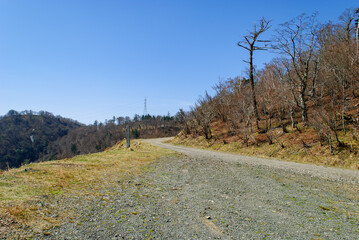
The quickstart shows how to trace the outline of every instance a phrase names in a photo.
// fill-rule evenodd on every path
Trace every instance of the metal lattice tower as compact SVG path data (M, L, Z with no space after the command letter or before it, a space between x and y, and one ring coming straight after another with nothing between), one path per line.
M145 96L144 105L144 110L143 115L146 116L147 116L148 112L147 114L147 100Z

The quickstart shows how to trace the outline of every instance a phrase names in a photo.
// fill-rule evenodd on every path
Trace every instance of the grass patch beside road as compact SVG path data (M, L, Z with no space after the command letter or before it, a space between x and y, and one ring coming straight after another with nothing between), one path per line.
M51 198L57 195L73 194L82 195L96 194L96 190L101 188L107 184L117 184L117 181L143 171L144 167L163 156L172 155L172 151L156 147L146 143L135 141L130 149L126 149L124 142L118 144L104 152L79 156L69 159L28 164L16 169L12 169L0 173L0 227L4 226L9 229L16 225L35 226L40 229L44 230L58 224L60 217L52 217L54 208L46 205L44 200Z

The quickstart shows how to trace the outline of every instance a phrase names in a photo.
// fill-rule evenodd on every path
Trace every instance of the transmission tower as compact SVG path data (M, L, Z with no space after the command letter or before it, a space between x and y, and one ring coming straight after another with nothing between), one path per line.
M143 115L146 116L147 116L148 112L147 114L147 100L145 96L144 105L144 110Z

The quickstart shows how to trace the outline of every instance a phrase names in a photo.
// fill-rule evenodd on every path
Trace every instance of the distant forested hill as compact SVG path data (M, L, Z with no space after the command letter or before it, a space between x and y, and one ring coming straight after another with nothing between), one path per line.
M106 121L104 124L96 121L93 125L85 126L72 130L65 136L49 144L46 153L41 157L41 161L52 159L59 159L71 157L75 155L91 153L103 151L107 148L112 146L119 141L125 138L126 134L126 126L131 127L131 138L153 138L173 136L177 135L182 129L182 121L177 114L177 117L165 116L153 116L147 115L142 117L137 115L132 120L128 117L121 117L117 118L117 124L115 119Z
M38 112L28 111L18 112L11 110L4 116L0 117L0 169L5 169L8 167L17 167L24 163L32 162L38 159L40 156L46 149L50 143L68 134L69 131L82 126L83 125L76 121L58 116L55 116L51 113L43 111Z
M9 167L17 167L22 164L37 161L44 161L54 159L60 159L74 156L80 154L84 154L98 152L105 150L124 138L126 126L131 127L131 138L149 138L173 136L177 135L182 128L182 120L179 115L173 117L169 116L142 116L136 115L132 120L128 117L120 117L100 123L96 122L92 125L85 125L73 120L59 116L55 116L51 113L43 111L37 113L30 111L17 112L11 109L5 116L0 117L0 169L6 169Z

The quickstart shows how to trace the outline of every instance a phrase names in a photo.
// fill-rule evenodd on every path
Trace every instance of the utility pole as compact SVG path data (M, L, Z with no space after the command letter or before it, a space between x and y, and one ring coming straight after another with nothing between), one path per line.
M130 127L128 126L126 126L126 144L127 142L126 147L129 148L130 146Z

